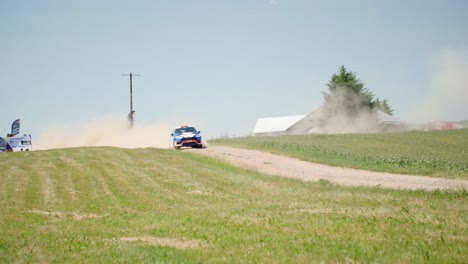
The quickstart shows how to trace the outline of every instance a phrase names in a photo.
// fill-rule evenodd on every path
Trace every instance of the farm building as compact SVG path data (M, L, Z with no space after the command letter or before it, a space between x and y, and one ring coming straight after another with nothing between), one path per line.
M286 116L280 117L258 118L252 134L259 136L293 135L312 134L319 134L323 132L319 128L318 121L320 117L320 109L319 109L306 115ZM384 131L397 131L404 130L408 124L388 114L378 111L377 114L378 121Z
M298 115L294 116L273 117L265 118L258 118L253 133L254 135L263 136L269 136L282 135L286 133L286 130L305 117L305 115Z
M382 128L383 130L387 132L396 131L402 131L407 129L408 125L407 123L400 120L386 113L379 111L377 111L377 116L379 124Z

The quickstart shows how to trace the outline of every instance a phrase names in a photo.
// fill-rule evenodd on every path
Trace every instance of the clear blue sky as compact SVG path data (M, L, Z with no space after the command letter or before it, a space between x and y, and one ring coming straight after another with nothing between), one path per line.
M0 66L2 109L0 113L0 135L5 136L13 120L21 117L22 132L38 135L45 127L56 124L84 124L104 116L121 116L124 120L129 110L129 79L120 75L131 72L142 75L134 79L134 105L137 123L184 121L195 125L209 137L224 135L245 135L252 131L257 117L305 114L319 106L329 78L342 64L356 74L377 97L389 99L397 117L405 119L424 98L455 68L455 78L465 78L468 47L468 0L354 1L273 0L191 1L66 1L0 0ZM457 104L446 103L450 108L435 117L450 120L468 119L468 100L462 98L468 86L462 79L458 84Z

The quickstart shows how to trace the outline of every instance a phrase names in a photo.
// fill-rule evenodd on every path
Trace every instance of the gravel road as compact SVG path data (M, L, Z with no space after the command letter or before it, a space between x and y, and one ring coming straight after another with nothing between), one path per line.
M211 146L208 148L190 150L193 152L224 160L235 166L251 169L260 172L272 175L288 177L300 179L306 181L318 181L322 179L329 181L335 184L349 186L379 186L383 188L404 189L415 190L419 189L424 190L468 190L468 181L437 178L422 176L406 175L376 172L346 168L336 167L312 163L289 157L259 151L220 146Z

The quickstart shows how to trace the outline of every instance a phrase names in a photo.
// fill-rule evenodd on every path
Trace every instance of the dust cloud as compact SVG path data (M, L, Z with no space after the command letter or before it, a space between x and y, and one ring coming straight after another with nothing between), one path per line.
M329 101L321 107L316 114L317 117L320 122L320 130L325 133L335 134L350 133L366 133L381 132L381 128L379 126L376 112L369 109L362 105L362 99L356 94L348 91L347 89L338 87L331 95Z
M142 124L136 123L133 128L130 128L127 120L124 118L106 117L108 118L100 118L83 125L61 125L51 126L44 129L37 140L33 143L36 150L77 147L90 146L110 146L126 148L142 148L146 147L167 148L170 146L170 134L175 125L167 124Z
M455 116L461 119L466 118L466 113L468 113L468 52L461 50L453 50L447 49L436 55L431 62L432 70L432 78L427 92L418 99L415 104L414 109L408 117L411 120L416 122L425 121L432 121L436 119L445 120L449 120Z
M405 115L405 119L413 124L407 128L414 129L422 129L426 127L420 125L426 122L432 122L436 120L453 121L458 121L467 118L468 108L468 52L465 50L446 49L438 53L432 58L431 63L430 79L427 90L422 92L419 97L413 100L414 107ZM338 88L331 98L331 100L328 104L324 104L317 116L320 121L320 130L325 133L374 133L385 132L390 128L378 124L378 115L374 112L359 106L362 104L357 96ZM349 112L345 109L351 109L352 113Z

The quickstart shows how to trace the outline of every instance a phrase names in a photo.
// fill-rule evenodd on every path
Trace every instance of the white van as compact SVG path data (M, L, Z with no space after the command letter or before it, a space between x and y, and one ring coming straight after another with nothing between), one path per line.
M5 141L5 148L6 152L27 151L33 150L32 149L31 135L23 134L25 135L16 135L12 137L8 137L4 139Z

